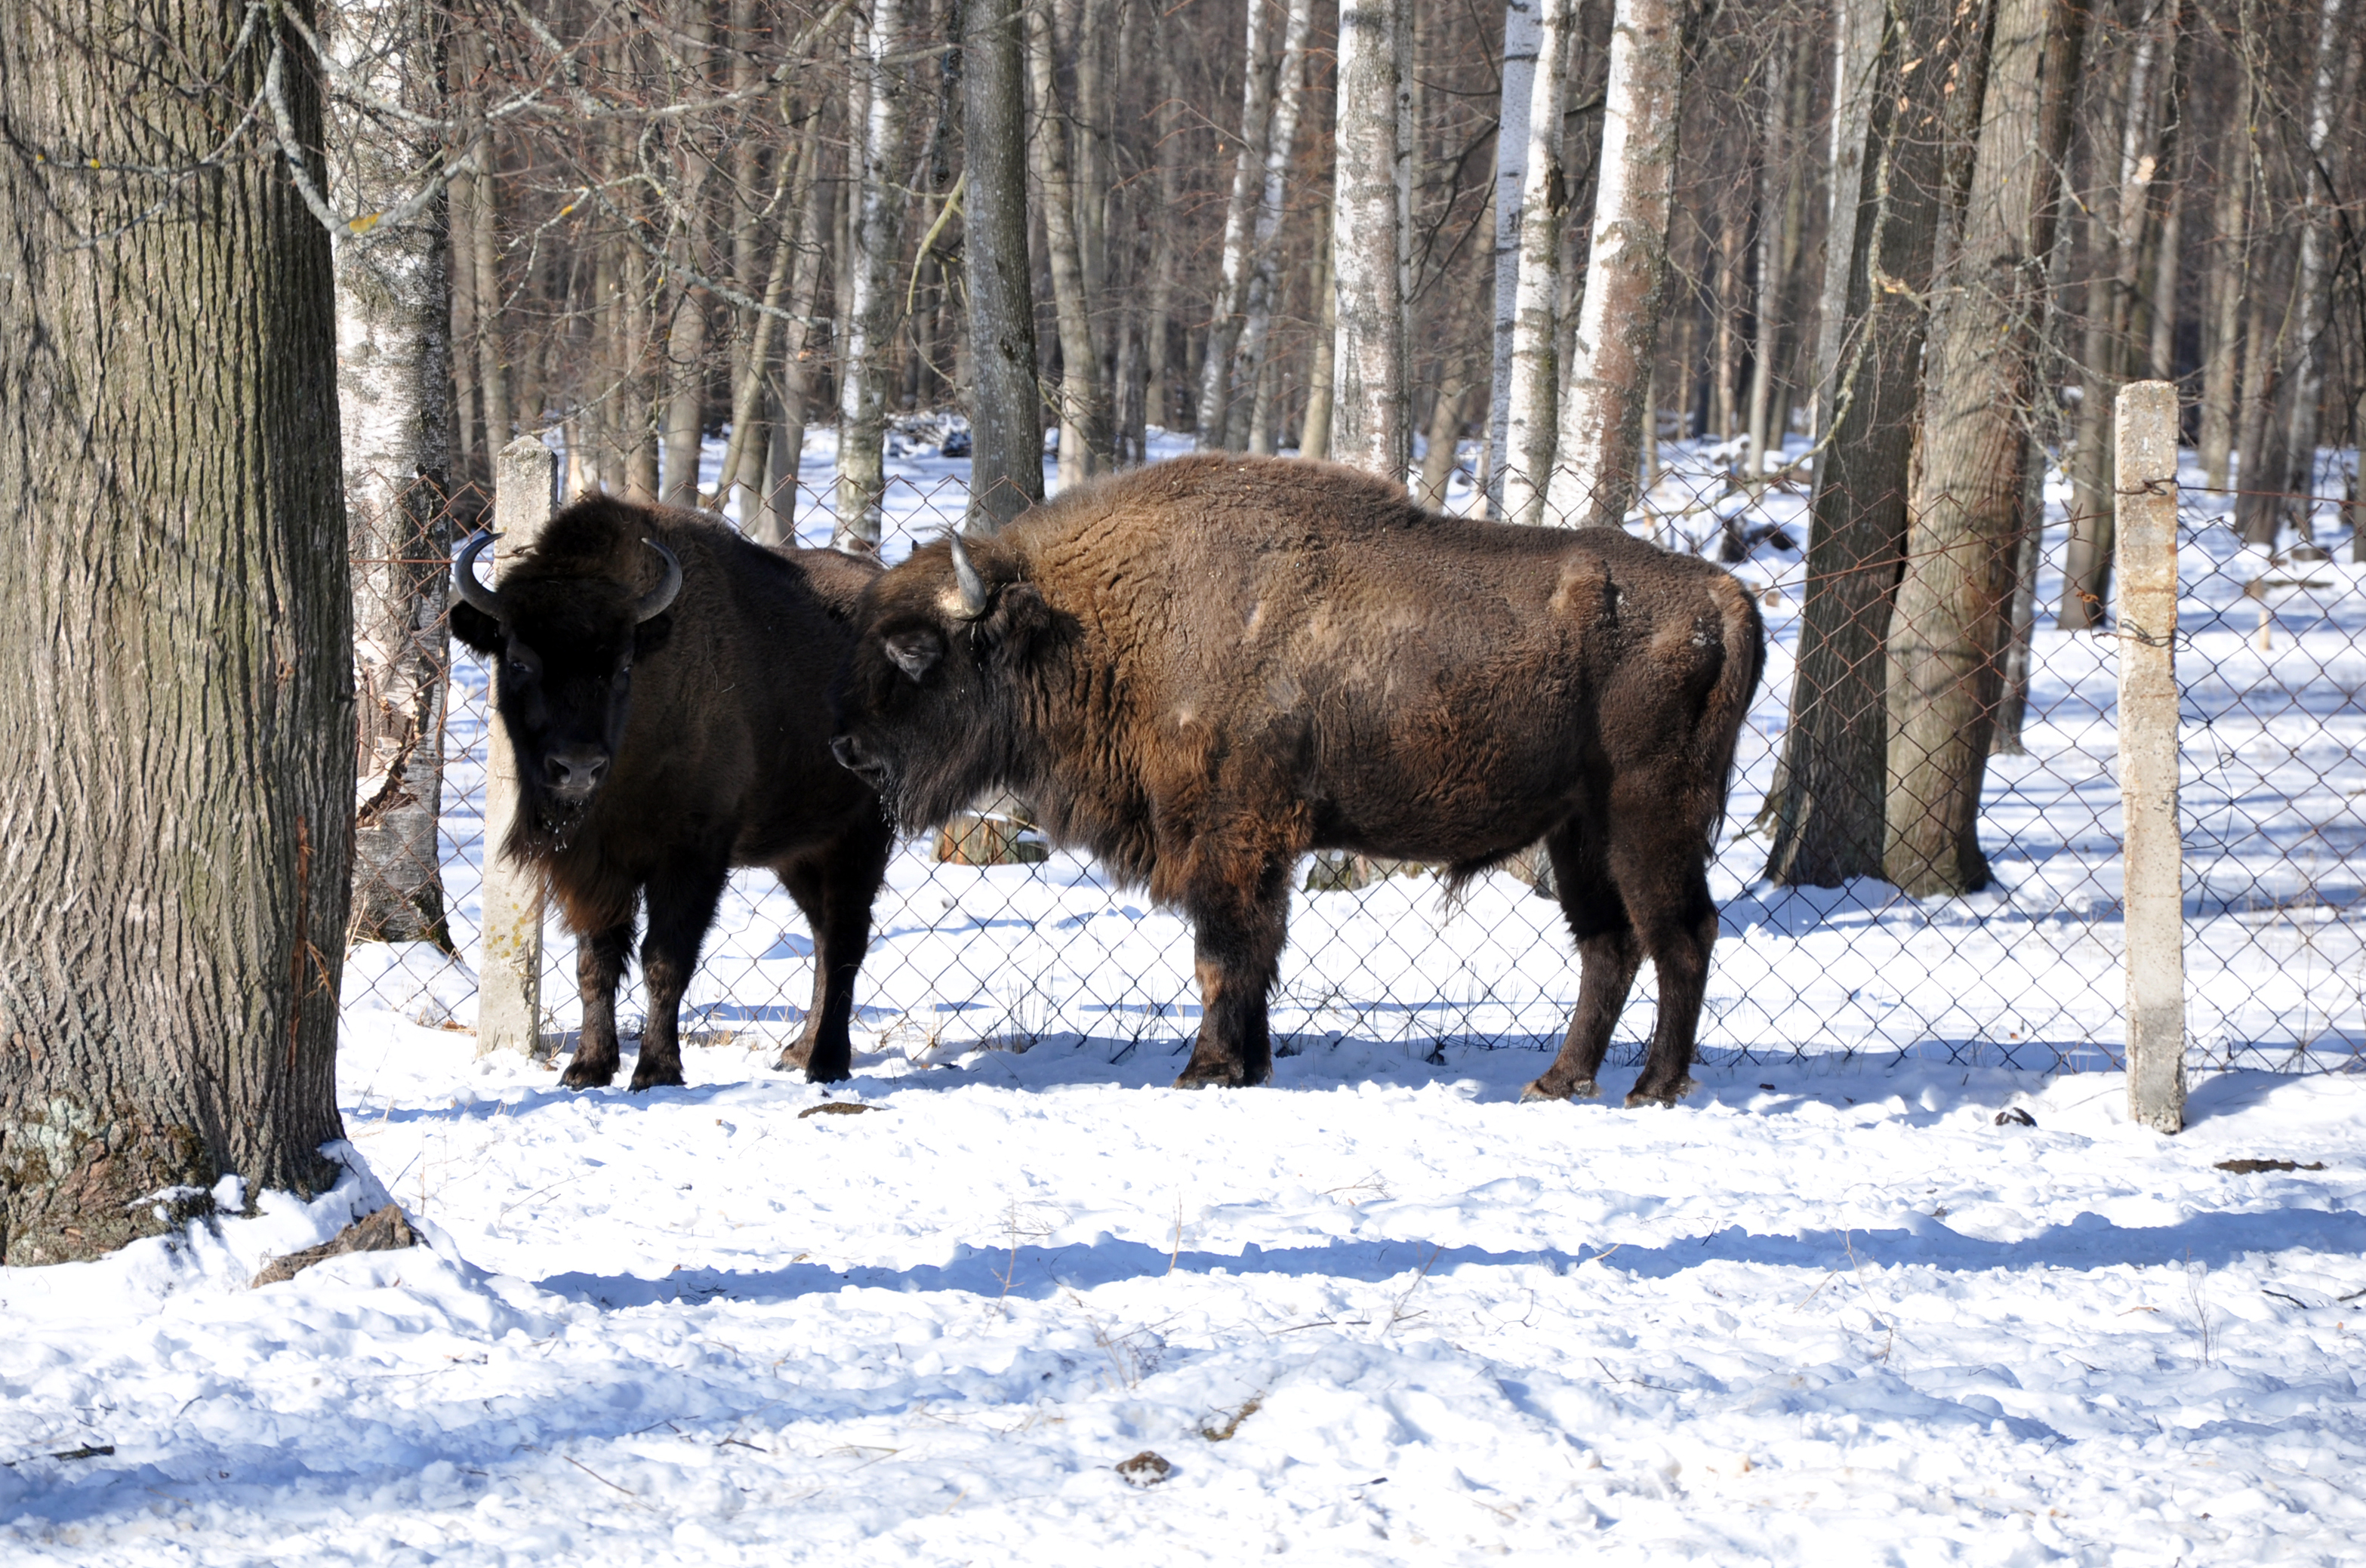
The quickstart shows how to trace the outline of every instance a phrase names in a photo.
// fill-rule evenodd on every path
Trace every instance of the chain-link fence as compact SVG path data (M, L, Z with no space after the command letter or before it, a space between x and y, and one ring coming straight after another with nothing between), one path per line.
M2058 630L2070 489L2049 474L2047 526L2017 605L2021 631L1979 804L1978 836L1991 878L1979 891L1916 897L1876 874L1785 886L1765 874L1785 822L1786 739L1822 689L1798 689L1803 621L1820 587L1809 559L1805 475L1739 481L1725 446L1668 442L1628 527L1668 547L1723 558L1764 607L1770 659L1736 758L1730 812L1710 876L1723 916L1700 1033L1707 1059L1758 1062L1871 1054L2058 1070L2116 1066L2124 1043L2121 803L2115 773L2117 632ZM2366 582L2338 502L2318 509L2324 548L2270 553L2238 542L2228 502L2187 477L2180 551L2189 1065L2322 1071L2366 1060ZM938 1062L974 1049L1062 1040L1108 1058L1186 1053L1200 1013L1189 924L1074 852L1044 845L1019 823L998 864L955 863L933 836L902 842L889 870L858 993L855 1049ZM1282 1055L1360 1040L1433 1058L1452 1048L1557 1048L1578 995L1578 970L1558 906L1530 885L1526 861L1484 874L1450 898L1433 870L1318 856L1300 867L1272 1027ZM456 1031L474 1023L488 687L484 665L442 639L434 604L381 614L378 624L411 626L445 680L433 718L441 761L436 856L366 856L356 909L395 902L370 877L434 875L443 928L400 942L356 942L348 963L347 1003ZM773 1051L796 1033L811 987L811 943L794 905L766 872L740 872L732 880L684 1005L684 1043ZM908 442L891 463L882 553L891 561L962 518L967 462ZM572 939L552 919L545 946L546 1032L565 1043L577 1021ZM794 507L800 543L828 542L827 438L810 446ZM401 557L433 579L482 501L467 495L430 531L436 547ZM1639 1062L1655 1008L1648 972L1628 1004L1611 1061ZM1879 670L1873 706L1820 728L1880 757ZM1467 464L1448 480L1447 509L1477 513L1483 504ZM361 587L423 580L357 571Z

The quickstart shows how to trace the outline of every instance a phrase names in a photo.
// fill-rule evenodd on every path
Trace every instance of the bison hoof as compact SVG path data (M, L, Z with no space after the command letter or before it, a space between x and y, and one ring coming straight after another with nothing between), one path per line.
M820 1085L844 1082L850 1080L852 1075L849 1066L819 1064L809 1061L801 1065L809 1084Z
M629 1086L632 1092L641 1092L654 1088L671 1087L683 1087L686 1082L679 1065L659 1069L637 1070Z
M1174 1082L1174 1088L1184 1089L1198 1089L1211 1087L1230 1088L1246 1087L1248 1080L1244 1070L1234 1066L1188 1067Z
M1678 1082L1671 1091L1648 1091L1640 1085L1626 1098L1626 1106L1630 1109L1656 1104L1664 1108L1673 1108L1682 1098L1694 1090L1697 1086L1694 1079L1686 1077Z
M613 1063L599 1065L586 1062L579 1058L563 1074L560 1080L563 1087L572 1090L606 1087L613 1084L618 1066Z
M1554 1101L1574 1099L1592 1099L1599 1096L1599 1086L1593 1078L1577 1081L1566 1090L1556 1091L1547 1087L1542 1079L1533 1081L1524 1088L1519 1098L1521 1103Z

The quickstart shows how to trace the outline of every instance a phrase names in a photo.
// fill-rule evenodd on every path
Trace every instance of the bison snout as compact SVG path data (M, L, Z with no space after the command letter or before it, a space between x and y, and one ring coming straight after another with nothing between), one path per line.
M885 772L881 762L868 751L855 737L850 734L839 734L830 740L830 750L840 765L869 782L875 783Z
M546 754L545 763L546 783L552 793L562 800L580 801L588 798L601 784L609 767L610 758L604 750L588 746L558 747Z

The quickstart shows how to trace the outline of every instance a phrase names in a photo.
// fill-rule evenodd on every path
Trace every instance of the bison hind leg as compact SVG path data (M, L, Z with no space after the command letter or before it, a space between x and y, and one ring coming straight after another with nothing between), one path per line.
M1556 893L1575 941L1581 969L1580 996L1559 1055L1549 1069L1522 1092L1523 1101L1594 1098L1599 1094L1598 1074L1642 956L1642 949L1609 872L1600 832L1573 818L1546 836Z
M814 940L815 977L811 1000L800 1035L783 1049L774 1065L777 1071L803 1070L811 1084L840 1082L851 1077L851 1028L855 982L867 950L873 908L894 842L892 830L882 818L868 815L826 844L780 863L774 868L806 918Z

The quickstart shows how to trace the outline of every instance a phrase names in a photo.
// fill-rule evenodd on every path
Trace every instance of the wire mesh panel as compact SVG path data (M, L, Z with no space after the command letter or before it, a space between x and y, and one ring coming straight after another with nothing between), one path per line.
M1768 880L1771 795L1797 703L1802 612L1811 594L1804 476L1741 485L1719 445L1669 442L1628 529L1671 548L1722 558L1763 607L1769 661L1739 743L1729 812L1710 870L1722 915L1699 1037L1710 1060L1775 1061L1873 1053L2046 1069L2116 1066L2124 1046L2120 795L2115 776L2117 633L2056 628L2069 525L2067 485L2052 485L2033 591L2025 594L2026 694L2016 731L1988 756L1977 829L1990 879L1977 891L1915 898L1876 874L1799 886ZM2189 489L2181 539L2180 679L2191 1065L2305 1070L2354 1065L2366 1043L2360 851L2366 842L2366 662L2358 570L2328 549L2274 557L2239 544L2217 499ZM930 1061L1053 1040L1120 1058L1187 1051L1200 1011L1189 924L1077 853L1040 843L1020 821L1010 864L957 864L930 834L901 841L877 903L855 1021L855 1048ZM1433 1058L1447 1048L1557 1047L1578 996L1578 970L1560 909L1522 856L1450 893L1436 869L1330 856L1301 863L1271 1026L1282 1055L1356 1039ZM452 658L426 626L448 673L439 721L439 892L449 941L357 942L348 964L347 1005L389 1009L432 1027L472 1024L481 874L487 671L472 655ZM684 1043L772 1052L797 1033L813 987L812 942L793 902L766 872L733 877L684 1004ZM962 519L966 463L908 442L891 463L881 552L891 562ZM552 920L546 946L546 1032L563 1050L578 1022L572 939ZM831 531L827 434L810 445L795 502L799 542L825 545ZM1648 965L1621 1021L1611 1062L1639 1062L1656 1006ZM1448 488L1450 511L1484 510L1467 465ZM481 507L468 496L443 521L446 549Z

